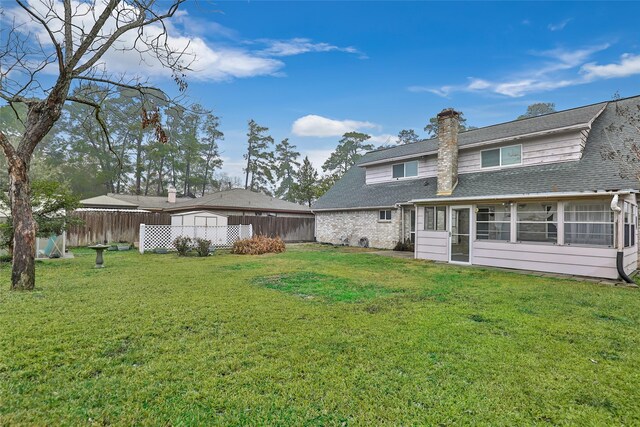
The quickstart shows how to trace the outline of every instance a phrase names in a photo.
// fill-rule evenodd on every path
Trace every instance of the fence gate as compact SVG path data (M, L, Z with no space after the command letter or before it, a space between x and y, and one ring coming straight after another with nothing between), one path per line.
M211 245L220 248L227 248L232 246L235 241L242 239L251 238L253 235L253 225L204 226L155 225L150 225L140 224L139 252L142 253L146 251L151 251L157 248L163 248L171 250L175 250L174 241L177 237L182 236L193 238L201 238L212 241Z

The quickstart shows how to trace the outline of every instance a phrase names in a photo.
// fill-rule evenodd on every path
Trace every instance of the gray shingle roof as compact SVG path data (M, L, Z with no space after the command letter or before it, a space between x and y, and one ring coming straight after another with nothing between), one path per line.
M175 203L168 203L167 197L114 194L108 194L108 196L101 196L97 198L106 198L122 201L128 207L139 207L140 209L163 210L169 211L195 209L208 209L255 210L287 212L304 214L311 212L308 207L244 189L232 189L209 194L196 198L178 198ZM93 206L92 199L82 201L83 206Z
M606 102L591 105L526 119L513 121L466 131L459 134L458 142L460 147L477 144L494 140L553 130L573 126L588 124L605 106ZM427 152L437 151L438 143L437 137L412 144L408 144L370 152L365 155L360 163L364 163L414 155L419 156Z
M459 182L452 195L447 197L436 196L436 177L429 178L365 185L365 168L355 165L322 197L314 204L313 209L341 209L390 206L410 200L436 198L443 199L560 192L586 192L604 190L639 189L640 185L637 180L622 175L617 161L603 158L602 151L609 143L603 129L613 123L620 123L620 118L616 115L614 105L610 104L594 122L585 147L583 158L579 161L522 167L459 175ZM532 129L544 129L545 125L539 123L546 118L553 120L553 125L547 125L549 129L568 126L578 123L590 114L594 115L604 107L605 103L572 110L570 115L558 113L526 120L523 126L516 122L505 124L522 132L533 133ZM367 153L358 164L384 158L383 153L390 157L396 157L398 152L419 149L423 142L386 150ZM501 130L502 124L481 129L483 135L469 140L478 141L482 138L495 139L490 137L488 129ZM640 104L640 96L623 100L620 104L635 105ZM627 136L640 140L640 135L634 133L627 127ZM460 133L460 141L464 135L476 131ZM564 117L566 123L557 118Z

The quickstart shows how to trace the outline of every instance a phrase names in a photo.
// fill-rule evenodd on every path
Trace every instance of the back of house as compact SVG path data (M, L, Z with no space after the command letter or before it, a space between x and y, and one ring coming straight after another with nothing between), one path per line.
M414 245L416 258L453 263L470 264L625 280L637 267L637 194L639 189L640 163L633 150L640 142L640 133L633 123L640 111L640 96L611 102L606 102L458 133L459 113L449 109L438 114L438 138L366 153L313 207L316 218L316 239L321 242L356 245L366 242L372 247L393 248L398 242L411 241Z

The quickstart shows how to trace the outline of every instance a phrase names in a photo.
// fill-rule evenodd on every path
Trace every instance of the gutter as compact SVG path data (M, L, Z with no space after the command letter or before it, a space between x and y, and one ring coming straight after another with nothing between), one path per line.
M463 201L484 201L499 200L522 199L568 198L579 197L610 196L615 194L622 195L626 195L639 192L638 191L629 189L630 190L610 191L578 192L558 192L542 193L520 194L481 196L446 198L441 198L417 199L409 200L408 203L418 204L421 203L441 203Z
M635 283L626 273L624 270L624 238L621 234L620 229L623 230L624 224L624 219L622 215L622 208L618 205L619 195L617 192L612 198L610 206L616 217L618 226L618 230L616 230L617 238L616 268L619 275L626 283Z

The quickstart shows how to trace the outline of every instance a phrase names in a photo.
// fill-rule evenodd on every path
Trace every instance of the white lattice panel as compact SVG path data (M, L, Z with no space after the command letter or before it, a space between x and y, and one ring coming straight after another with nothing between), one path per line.
M157 248L163 248L175 250L173 242L178 236L185 236L193 239L200 238L211 240L213 246L220 248L224 248L231 247L235 241L240 239L251 238L253 234L251 225L206 226L187 226L165 225L150 225L140 224L140 252L151 251Z

